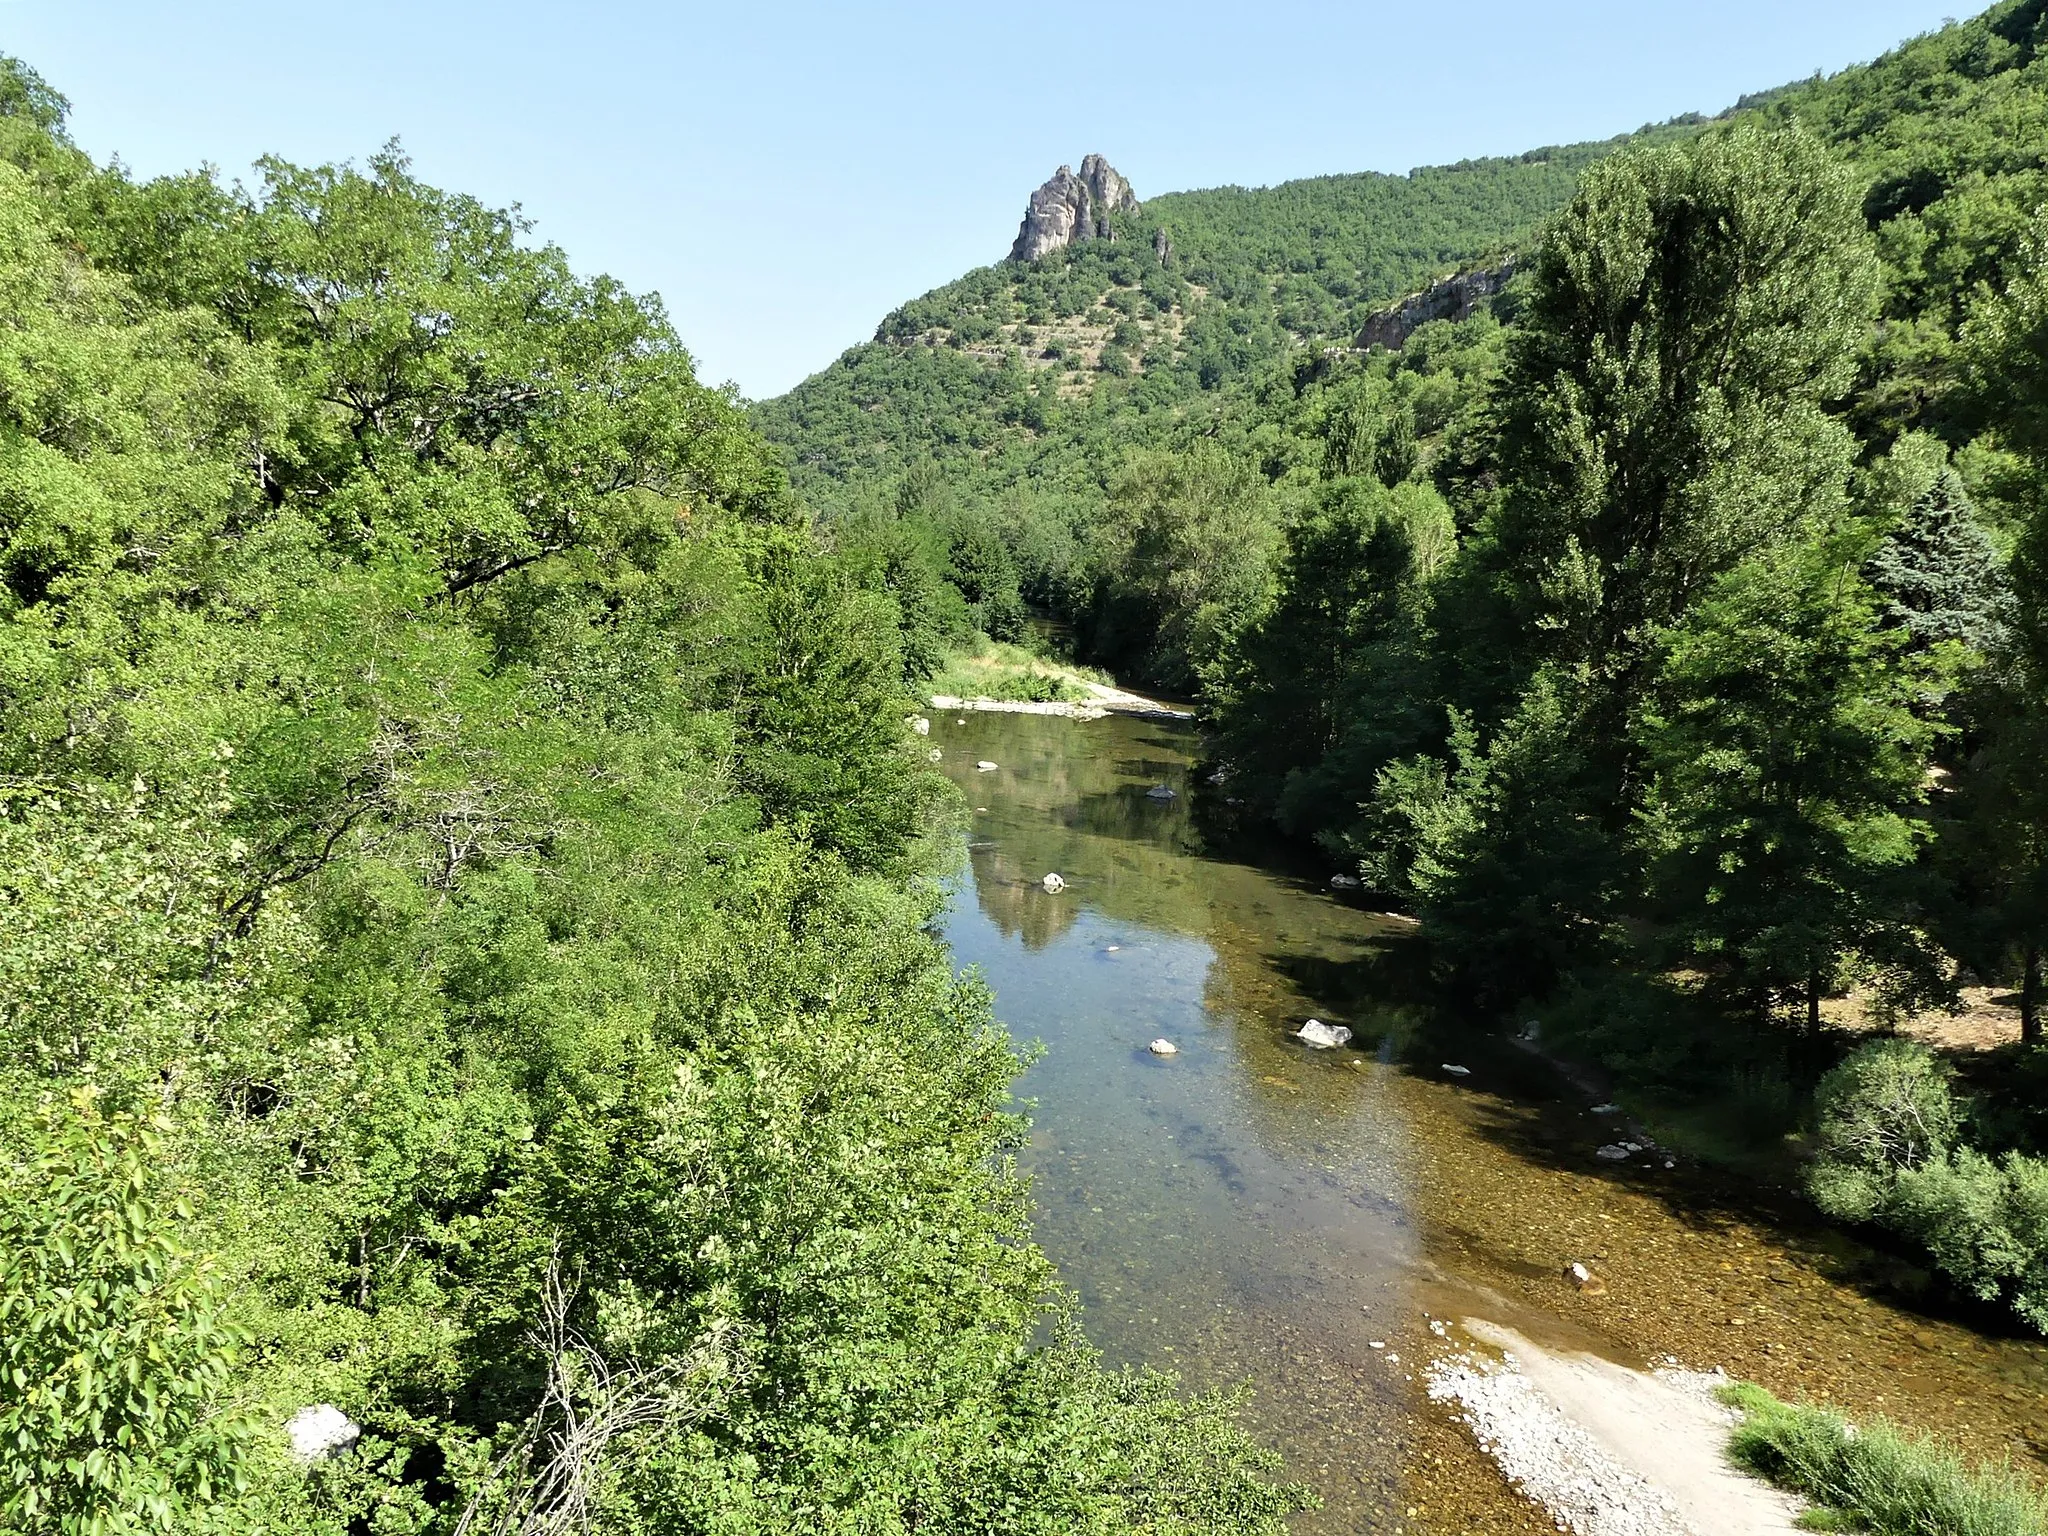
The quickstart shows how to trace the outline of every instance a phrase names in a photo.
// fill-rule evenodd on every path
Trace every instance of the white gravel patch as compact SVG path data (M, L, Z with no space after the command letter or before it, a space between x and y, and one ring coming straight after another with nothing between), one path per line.
M1431 1400L1456 1405L1461 1418L1510 1480L1555 1517L1559 1528L1585 1536L1702 1536L1682 1519L1666 1494L1608 1454L1585 1429L1568 1419L1532 1381L1513 1366L1467 1353L1438 1359L1427 1370L1427 1389Z

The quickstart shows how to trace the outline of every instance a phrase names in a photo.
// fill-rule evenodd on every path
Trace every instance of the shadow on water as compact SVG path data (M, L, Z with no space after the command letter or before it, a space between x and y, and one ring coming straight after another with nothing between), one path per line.
M1458 1429L1424 1402L1413 1365L1433 1344L1422 1314L1475 1310L1631 1359L1669 1348L1695 1364L1726 1363L1781 1389L1854 1397L1858 1384L1913 1381L1929 1401L1974 1394L1985 1439L2024 1428L2000 1394L2013 1371L2030 1388L2035 1357L1936 1323L1949 1365L1910 1337L1924 1323L1840 1285L1839 1243L1795 1222L1770 1191L1721 1187L1684 1169L1612 1168L1591 1154L1610 1129L1542 1063L1497 1038L1463 1033L1427 1012L1408 927L1332 897L1313 874L1204 849L1187 792L1197 744L1191 731L1114 717L1094 722L989 714L934 719L932 743L970 799L970 857L942 926L959 964L980 966L1014 1035L1046 1046L1018 1089L1037 1104L1023 1164L1033 1181L1037 1236L1082 1301L1088 1332L1111 1359L1178 1370L1196 1385L1253 1383L1252 1423L1328 1501L1297 1532L1517 1528L1529 1517ZM1614 1281L1598 1304L1561 1286L1558 1267L1573 1257L1596 1262ZM1291 1036L1310 1015L1353 1029L1353 1048L1313 1052ZM1163 1060L1145 1050L1160 1035L1179 1049ZM1160 782L1179 791L1171 802L1145 794Z

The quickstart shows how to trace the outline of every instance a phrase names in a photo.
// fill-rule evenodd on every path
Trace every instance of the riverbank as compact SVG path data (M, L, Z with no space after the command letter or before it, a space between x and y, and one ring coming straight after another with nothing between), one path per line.
M1547 1350L1514 1331L1477 1317L1459 1321L1458 1348L1432 1362L1426 1374L1431 1400L1452 1405L1511 1482L1581 1536L1794 1536L1802 1504L1735 1469L1726 1448L1741 1415L1714 1397L1727 1377L1666 1366L1639 1372L1587 1352Z
M1087 721L1118 713L1156 720L1193 721L1194 710L1118 687L1099 671L1048 658L1024 647L983 639L973 648L953 652L933 680L929 702L934 709L1041 715Z
M1828 1227L1797 1201L1701 1166L1599 1159L1618 1127L1528 1053L1489 1035L1422 1052L1426 1033L1387 998L1380 957L1407 943L1411 928L1332 897L1323 881L1233 859L1205 845L1190 806L1197 742L1184 725L1109 717L1081 730L1028 712L946 710L930 722L946 770L984 806L945 931L959 965L982 970L1012 1031L1047 1048L1019 1090L1036 1101L1021 1164L1033 1179L1034 1231L1082 1302L1088 1334L1116 1361L1178 1369L1192 1386L1253 1385L1248 1421L1325 1500L1325 1510L1293 1521L1295 1536L1455 1536L1556 1530L1556 1518L1513 1486L1449 1404L1428 1399L1428 1364L1452 1350L1496 1351L1472 1333L1436 1334L1468 1317L1567 1360L1580 1355L1646 1376L1671 1363L1758 1381L1780 1394L1937 1434L1976 1462L2048 1453L2048 1349L1915 1310L1892 1261ZM1292 1036L1310 1015L1354 1030L1354 1048L1311 1052ZM1599 1273L1605 1289L1578 1289L1563 1274L1576 1261ZM1145 1051L1160 1036L1179 1046L1170 1060Z
M1017 700L937 694L928 699L932 709L1046 716L1084 721L1099 720L1111 714L1166 721L1193 721L1194 713L1151 699L1101 685L1090 685L1100 690L1084 702L1061 700Z

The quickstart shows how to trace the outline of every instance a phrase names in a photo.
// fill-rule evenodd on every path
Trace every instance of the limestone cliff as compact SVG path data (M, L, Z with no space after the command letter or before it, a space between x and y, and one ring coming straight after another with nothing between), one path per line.
M1009 259L1017 261L1034 261L1049 252L1092 238L1111 238L1110 215L1136 211L1140 205L1129 183L1098 153L1085 156L1078 176L1065 164L1031 196Z
M1378 345L1396 351L1419 325L1436 319L1461 320L1469 317L1480 303L1500 293L1515 272L1515 259L1509 258L1494 266L1459 273L1367 319L1354 344L1364 351Z

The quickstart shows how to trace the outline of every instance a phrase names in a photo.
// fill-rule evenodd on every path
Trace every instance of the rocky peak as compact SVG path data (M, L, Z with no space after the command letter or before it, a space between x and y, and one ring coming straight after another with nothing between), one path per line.
M1032 194L1009 259L1031 262L1050 252L1090 238L1112 238L1109 215L1136 211L1140 205L1129 183L1098 153L1084 157L1078 177L1066 164Z

